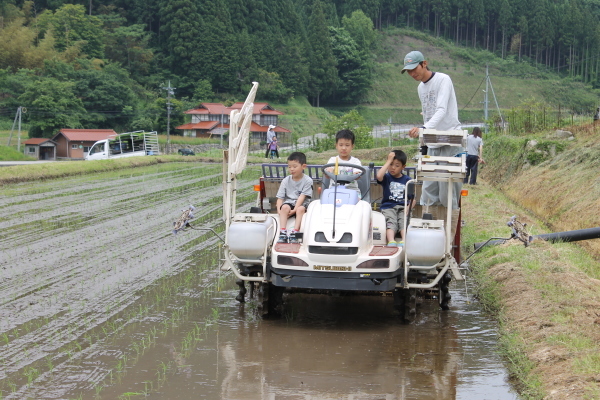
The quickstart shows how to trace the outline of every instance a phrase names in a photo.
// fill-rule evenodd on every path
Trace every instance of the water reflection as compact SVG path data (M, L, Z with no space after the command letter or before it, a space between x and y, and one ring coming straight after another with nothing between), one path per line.
M288 314L286 319L248 323L247 312L243 312L228 326L237 331L237 335L219 344L223 374L220 378L220 398L227 399L432 399L482 398L507 399L516 398L509 392L502 369L491 350L495 339L493 329L469 326L468 320L481 319L478 313L467 309L440 313L434 301L425 301L421 308L417 321L410 325L401 324L394 316L390 298L372 297L340 297L293 295L288 298ZM501 390L488 397L490 386Z
M256 303L250 302L241 307L234 299L236 291L229 290L220 293L208 303L195 311L198 322L217 307L219 320L194 347L192 351L183 354L177 350L185 334L184 330L149 349L127 373L122 382L102 392L102 398L115 398L122 393L139 391L151 377L157 361L167 359L172 364L164 381L149 394L148 399L275 399L279 400L332 399L370 400L375 399L431 399L508 400L517 398L506 381L506 373L494 351L496 340L495 325L482 315L476 303L470 303L460 291L452 290L453 300L450 312L440 312L435 300L424 301L413 324L402 324L394 314L391 297L333 297L318 295L292 295L287 298L286 317L276 320L261 320L255 311Z

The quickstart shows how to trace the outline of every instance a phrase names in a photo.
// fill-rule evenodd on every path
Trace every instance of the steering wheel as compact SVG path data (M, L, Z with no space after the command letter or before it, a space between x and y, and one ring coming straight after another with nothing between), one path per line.
M322 166L322 170L323 174L330 178L330 179L339 183L349 183L353 181L357 180L368 172L366 170L363 166L359 166L355 164L347 163L338 163L338 167L350 167L354 169L358 169L360 173L350 175L344 174L338 174L337 176L331 172L326 169L330 167L335 167L335 163L330 163Z

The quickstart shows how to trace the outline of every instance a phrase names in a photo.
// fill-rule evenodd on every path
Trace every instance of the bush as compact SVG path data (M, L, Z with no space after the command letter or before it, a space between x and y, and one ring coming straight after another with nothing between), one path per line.
M340 117L331 116L323 126L323 130L328 136L322 139L316 138L312 144L311 149L318 152L335 149L335 136L337 132L343 129L349 129L355 134L355 148L360 149L368 149L373 147L372 129L365 124L365 120L355 109Z

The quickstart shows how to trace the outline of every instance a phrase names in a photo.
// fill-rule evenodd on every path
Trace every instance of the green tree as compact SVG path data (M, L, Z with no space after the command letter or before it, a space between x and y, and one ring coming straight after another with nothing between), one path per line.
M37 79L34 70L20 69L15 73L8 69L0 69L0 93L3 93L0 97L0 108L5 108L11 110L16 110L21 105L18 99L20 95L24 93L26 88L31 81Z
M202 80L197 81L195 87L193 96L192 101L197 104L204 102L210 102L214 96L211 85L209 80L204 79L200 79Z
M285 87L285 86L277 73L273 72L269 72L261 69L258 75L258 81L260 84L260 91L261 97L270 100L283 103L287 102L292 97L293 93L291 89Z
M366 16L362 10L356 10L358 11L353 11L350 17L344 16L342 19L342 25L356 43L361 50L367 52L374 48L378 40L378 34L374 29L373 22Z
M327 134L326 138L317 141L312 145L312 149L319 152L329 150L335 148L335 136L337 132L343 129L349 129L355 134L355 148L360 149L365 149L372 148L374 144L372 134L372 129L366 125L364 118L355 110L353 110L348 113L340 117L332 116L323 125L323 132Z
M60 51L65 51L74 46L80 46L81 50L88 56L94 58L104 58L104 33L102 29L102 22L98 17L87 15L85 8L81 5L65 4L53 13L47 10L39 17L39 23L44 32L51 31L55 39L55 46Z
M365 96L372 82L371 64L369 59L370 54L360 51L356 43L344 28L339 28L330 27L331 42L332 50L337 62L338 81L336 85L336 89L332 96L336 101L340 101L354 103L359 103Z
M134 129L145 129L159 132L161 134L166 134L167 128L167 110L166 108L167 98L157 98L147 106L136 118L133 122ZM185 108L183 102L175 98L171 98L172 108L170 120L170 134L181 134L181 132L173 128L184 123L184 115Z
M30 137L41 137L50 138L62 128L82 128L81 121L85 114L85 109L82 102L75 94L75 85L71 82L62 82L55 78L40 78L35 80L31 80L26 88L24 93L18 99L20 104L28 109L26 117L31 126L30 133Z
M337 79L336 62L331 47L331 43L328 39L329 35L322 7L320 0L314 0L313 7L309 29L309 42L311 46L310 65L309 91L315 100L313 105L320 106L320 99L321 95L326 96L333 93Z
M149 48L150 34L144 31L144 26L140 24L134 24L129 26L118 26L108 33L106 39L107 46L105 52L107 57L111 60L120 63L133 76L139 79L148 74L153 56L153 51Z
M307 87L309 79L309 47L304 39L302 35L291 35L282 39L281 45L278 47L277 56L271 60L271 67L278 72L281 79L286 87L292 89L292 95L305 95L309 92Z
M199 32L197 32L197 37L202 38L202 51L198 51L198 44L194 43L196 50L201 57L198 63L200 69L198 78L209 79L215 92L238 92L243 82L240 76L243 66L239 57L238 38L234 32L233 25L226 4L223 0L213 0L203 4L201 11L204 22Z
M23 68L36 68L42 66L44 59L56 57L58 55L54 49L54 38L49 34L39 42L37 39L37 34L35 30L29 27L23 25L24 18L16 18L1 30L0 28L0 68L9 68L14 71Z
M202 77L199 68L201 61L199 47L198 34L204 21L199 13L195 2L191 0L166 0L161 2L161 31L162 39L161 43L164 56L164 66L170 70L173 74L188 78L185 85L179 84L179 90L186 95L192 94L194 82Z

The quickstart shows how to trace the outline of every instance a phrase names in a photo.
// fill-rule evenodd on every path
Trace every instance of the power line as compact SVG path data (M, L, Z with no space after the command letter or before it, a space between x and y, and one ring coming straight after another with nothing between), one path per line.
M462 111L468 106L478 92L481 86L486 79L488 77L484 77L484 79L483 79L478 87L471 98L467 103L461 110Z

